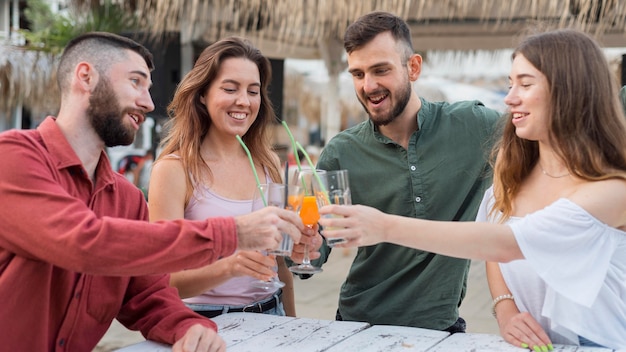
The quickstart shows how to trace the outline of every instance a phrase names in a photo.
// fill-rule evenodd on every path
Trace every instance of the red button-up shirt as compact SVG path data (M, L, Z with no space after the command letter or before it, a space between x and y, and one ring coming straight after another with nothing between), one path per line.
M105 333L115 317L128 328L141 331L147 339L173 344L192 325L199 323L217 329L214 323L195 314L185 307L175 289L168 286L169 276L162 274L205 265L233 252L237 244L235 224L233 218L220 218L202 221L178 221L149 223L146 203L141 192L112 169L104 151L97 166L95 185L91 182L78 157L54 121L50 116L35 130L3 132L0 136L0 325L0 344L5 351L91 351Z

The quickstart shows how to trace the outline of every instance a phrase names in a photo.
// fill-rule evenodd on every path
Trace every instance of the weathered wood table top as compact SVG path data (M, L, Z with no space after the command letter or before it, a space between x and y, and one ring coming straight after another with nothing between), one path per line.
M513 346L503 340L499 335L474 333L456 334L451 335L446 332L417 328L381 325L370 326L366 323L325 320L304 318L282 317L252 313L228 313L212 319L218 326L220 335L225 341L229 352L281 351L288 352L400 352L521 352L530 350ZM170 346L149 341L145 341L118 350L118 352L137 352L141 351L160 352L172 351ZM614 352L611 349L558 345L554 345L554 351L563 352ZM626 352L626 350L620 350L615 352Z

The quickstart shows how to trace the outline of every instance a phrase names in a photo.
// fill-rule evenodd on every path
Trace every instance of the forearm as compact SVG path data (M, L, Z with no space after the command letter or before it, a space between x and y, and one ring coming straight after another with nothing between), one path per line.
M486 265L486 271L488 283L492 299L504 296L513 297L506 283L502 274L498 263L488 262ZM503 328L510 319L512 317L519 313L519 309L518 309L514 299L502 299L491 309L496 313L495 317L500 328Z
M511 294L509 289L500 270L499 263L493 262L486 262L485 270L489 288L492 298L502 295Z
M200 324L217 331L217 325L211 320L198 316L185 306L176 293L176 290L168 285L167 276L156 277L151 276L132 277L126 293L130 299L124 302L117 317L120 322L129 329L141 331L147 339L165 343L172 344L177 340L194 324Z
M220 259L214 263L197 269L191 269L178 272L171 274L170 285L177 288L181 299L193 297L197 296L209 290L222 284L233 277L228 261L224 259Z
M57 266L82 273L98 275L127 276L162 274L205 265L220 257L233 253L237 245L237 236L234 219L216 218L208 221L155 223L104 216L99 219L93 212L79 206L49 208L39 213L19 205L19 218L31 220L23 221L0 217L3 226L9 236L2 239L2 246L8 250L21 256L51 263ZM27 216L28 211L38 215L34 217Z
M449 222L424 220L385 214L385 241L388 242L454 257L484 260L498 262L505 262L524 258L509 226L499 224L472 222Z

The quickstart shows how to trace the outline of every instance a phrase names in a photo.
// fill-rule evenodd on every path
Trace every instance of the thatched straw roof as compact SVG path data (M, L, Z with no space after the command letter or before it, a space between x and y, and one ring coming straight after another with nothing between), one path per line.
M55 113L59 104L59 93L56 81L56 56L42 52L24 50L13 46L0 45L0 101L0 111L7 115L20 102L31 110L34 115L42 115Z
M157 38L168 32L180 32L183 43L204 44L212 42L221 37L234 34L249 37L269 57L321 58L320 48L327 42L341 40L346 27L358 17L370 11L383 10L395 13L411 24L416 50L462 50L502 48L514 46L513 37L530 22L541 22L546 27L577 27L594 34L607 46L626 46L626 4L618 0L345 0L120 0L129 11L137 14L142 22L140 30ZM54 58L0 47L0 109L10 109L19 101L34 111L52 110L56 107L53 103L55 85L52 79ZM98 3L97 0L67 0L73 9Z
M600 36L611 33L618 33L623 43L626 17L626 5L620 0L376 0L143 0L136 0L136 9L146 21L144 25L150 33L156 34L180 30L183 42L193 42L202 41L210 43L226 35L237 34L255 38L264 53L276 56L305 58L320 57L317 47L319 42L332 38L342 39L346 27L361 15L376 10L385 10L401 16L412 26L415 40L426 37L432 38L431 43L424 43L425 46L437 45L439 49L456 49L474 35L486 39L469 44L489 46L495 37L509 37L532 21L538 21L549 27L577 27ZM510 38L498 46L511 47L512 43ZM432 48L417 45L417 50L427 50ZM453 37L462 37L458 40L445 40Z

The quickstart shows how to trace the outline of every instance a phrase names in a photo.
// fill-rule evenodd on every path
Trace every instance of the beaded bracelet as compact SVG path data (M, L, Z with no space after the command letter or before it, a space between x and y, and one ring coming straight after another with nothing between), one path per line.
M495 318L496 317L496 313L495 309L497 304L504 300L511 299L509 300L514 300L514 296L511 294L506 294L498 296L492 300L492 314Z

